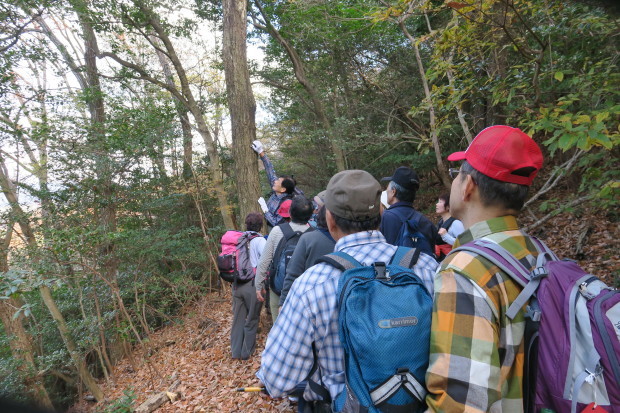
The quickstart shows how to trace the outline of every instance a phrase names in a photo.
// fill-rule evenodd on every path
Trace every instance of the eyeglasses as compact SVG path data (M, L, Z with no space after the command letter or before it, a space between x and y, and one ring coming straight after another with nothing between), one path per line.
M448 171L448 173L451 179L455 179L460 172L460 168L449 168Z

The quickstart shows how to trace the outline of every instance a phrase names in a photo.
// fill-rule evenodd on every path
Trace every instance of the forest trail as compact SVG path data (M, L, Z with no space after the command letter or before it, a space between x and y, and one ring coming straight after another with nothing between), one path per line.
M136 397L132 407L137 407L153 395L167 390L169 386L178 381L178 387L173 391L182 393L180 399L163 405L155 412L295 412L296 408L286 399L272 400L255 393L236 393L234 388L256 384L255 373L260 365L260 355L263 349L270 324L266 311L262 311L256 352L249 361L231 360L229 339L232 316L230 287L226 283L222 291L209 294L188 308L176 318L174 323L152 334L149 341L140 347L136 347L132 356L135 371L128 357L116 364L114 381L102 382L102 389L110 401L120 400L127 389L131 389ZM605 219L605 212L591 208L582 216L564 213L550 219L544 226L530 232L545 241L560 257L575 259L579 253L579 264L611 285L620 285L620 261L617 253L620 249L620 225ZM105 404L90 405L82 402L71 409L73 413L104 411ZM520 220L525 226L534 220L524 214Z
M262 311L256 353L247 361L231 359L229 339L232 317L230 288L228 284L220 293L211 293L187 309L176 322L152 334L149 342L140 347L136 347L132 356L136 370L128 358L122 360L116 365L114 379L100 384L109 401L122 399L125 390L131 389L136 397L132 407L136 408L151 396L166 390L178 380L178 386L173 390L182 394L177 401L166 403L155 411L159 413L176 412L292 412L297 410L287 399L273 400L255 393L237 393L234 389L258 383L255 374L260 365L260 355L263 350L269 327L266 311ZM73 407L72 412L94 412L103 407L102 403L88 406L83 402Z

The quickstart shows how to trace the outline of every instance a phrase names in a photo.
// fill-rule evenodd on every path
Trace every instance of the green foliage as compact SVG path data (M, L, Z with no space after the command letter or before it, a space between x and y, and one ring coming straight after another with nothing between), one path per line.
M135 411L133 405L136 398L134 391L130 388L123 391L124 395L118 399L115 400L109 403L104 407L96 410L99 413L131 413Z

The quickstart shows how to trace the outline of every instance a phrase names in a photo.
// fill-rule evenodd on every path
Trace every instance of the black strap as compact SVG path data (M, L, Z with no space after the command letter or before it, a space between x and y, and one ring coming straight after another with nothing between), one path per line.
M325 386L324 386L318 360L318 356L315 342L312 342L313 360L313 365L307 377L308 384L311 390L322 398L322 400L327 402L331 402L331 396L329 392ZM317 370L319 371L319 377L320 383L315 382L312 377Z
M411 257L411 260L407 266L407 268L411 269L416 265L418 260L421 253L421 250L418 248L414 248L413 251L413 253Z
M290 223L284 223L279 225L280 228L282 232L284 241L289 239L295 235L295 230L294 232L290 224Z
M440 227L445 229L448 230L456 219L454 217L450 217L450 218L442 223Z
M346 268L340 263L333 258L329 254L320 257L316 259L313 265L324 262L341 271L342 272L346 271Z

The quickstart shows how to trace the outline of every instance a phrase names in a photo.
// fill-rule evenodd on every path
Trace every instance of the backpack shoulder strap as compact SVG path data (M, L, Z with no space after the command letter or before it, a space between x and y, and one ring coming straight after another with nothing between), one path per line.
M531 272L511 254L497 243L487 240L479 239L454 249L450 254L460 251L467 251L472 252L485 258L498 267L512 279L524 288L507 310L506 314L510 319L514 319L518 312L536 292L541 280L549 274L544 266L546 259L546 254L541 253L538 257L536 267Z
M319 395L324 401L329 402L331 401L331 396L328 390L323 383L321 370L319 366L318 355L315 342L312 342L313 360L313 365L307 377L308 384L311 390L315 393ZM318 369L319 375L319 379L320 383L318 383L311 378Z
M456 219L454 217L450 217L450 218L442 223L441 228L443 228L447 230L449 229Z
M403 221L403 224L412 220L419 220L419 216L417 216L416 212L417 212L414 208L405 218Z
M398 247L396 251L390 260L390 264L395 264L409 269L413 268L416 264L420 255L421 251L416 248Z
M290 224L291 223L284 223L279 226L281 231L282 231L283 237L284 240L288 240L294 236L296 232L294 231L293 230Z
M240 238L239 243L241 244L242 241L245 241L249 243L252 239L262 236L258 233L253 231L246 231Z
M348 254L341 251L338 251L324 256L319 258L315 262L315 264L322 262L326 263L338 269L343 272L347 270L364 266Z
M549 260L559 260L555 253L542 241L536 237L532 236L529 236L532 241L541 255L547 254Z

